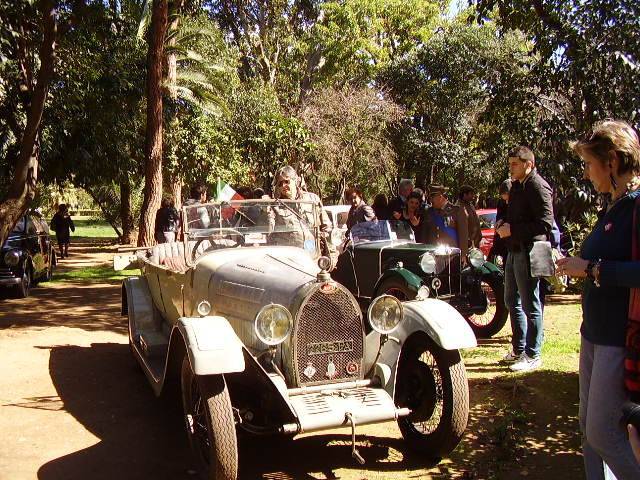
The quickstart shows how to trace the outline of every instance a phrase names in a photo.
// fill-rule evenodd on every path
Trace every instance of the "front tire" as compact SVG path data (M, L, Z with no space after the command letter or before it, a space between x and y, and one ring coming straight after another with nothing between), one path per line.
M458 350L444 350L424 333L416 333L403 346L399 361L396 383L395 402L398 407L407 407L412 410L412 414L398 419L399 428L409 448L433 458L440 458L449 454L459 443L467 426L469 407L469 399L468 382L464 365Z
M238 472L238 453L236 428L230 398L224 377L220 375L201 377L193 373L188 357L185 355L182 365L181 380L183 405L188 436L191 447L196 459L202 477L211 480L236 480Z
M482 314L473 314L464 316L477 338L490 338L501 330L504 326L508 317L508 311L505 304L504 297L504 283L500 279L493 276L489 276L482 279L481 286L483 292L487 297L487 301L488 305L486 311Z
M32 279L31 270L28 264L24 264L23 273L20 284L18 284L16 294L17 298L28 298L32 284Z

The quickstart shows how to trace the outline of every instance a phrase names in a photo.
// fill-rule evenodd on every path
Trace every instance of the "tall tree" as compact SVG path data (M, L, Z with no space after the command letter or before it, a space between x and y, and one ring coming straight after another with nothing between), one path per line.
M152 6L151 26L148 38L147 73L147 119L145 149L145 184L143 204L140 217L138 243L139 246L149 246L154 244L155 214L160 206L162 194L162 180L163 124L162 84L163 76L164 48L168 19L168 5L167 0L154 0Z
M25 99L26 122L20 143L20 148L12 180L5 199L0 204L0 245L4 244L13 226L24 213L35 196L38 173L40 125L49 87L54 71L55 49L57 33L57 12L54 0L43 0L39 8L42 20L42 36L38 56L40 64L34 85L31 75L30 61L26 47L27 43L23 32L26 21L19 16L12 19L6 18L2 20L10 30L17 33L17 41L13 47L21 70L20 89ZM20 13L25 14L28 7L25 5ZM15 20L13 26L8 22Z

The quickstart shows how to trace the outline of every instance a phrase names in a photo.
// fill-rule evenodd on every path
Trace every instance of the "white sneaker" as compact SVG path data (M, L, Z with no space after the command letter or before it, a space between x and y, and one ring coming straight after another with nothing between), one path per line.
M501 361L507 363L511 363L519 361L524 356L524 352L520 354L515 354L515 353L512 348L502 359Z
M537 369L542 366L542 361L540 357L532 358L525 353L520 360L517 361L509 367L511 370L520 372L525 371L529 371Z

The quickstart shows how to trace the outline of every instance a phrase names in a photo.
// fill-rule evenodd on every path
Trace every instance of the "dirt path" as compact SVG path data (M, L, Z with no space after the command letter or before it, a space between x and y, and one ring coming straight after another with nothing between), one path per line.
M155 398L128 351L126 323L120 315L120 284L54 282L35 288L28 300L0 299L0 480L45 479L194 479L179 409ZM359 432L360 451L368 463L361 467L350 457L350 436L347 430L304 436L289 444L270 439L241 443L242 479L345 479L360 480L422 478L525 478L529 479L576 478L582 477L576 417L577 376L541 371L520 380L498 376L505 370L470 358L466 361L470 377L472 412L466 437L451 458L436 464L406 453L395 423L364 427ZM60 270L86 267L110 261L113 248L98 242L76 243L73 256L61 262ZM486 348L506 348L507 337L502 336L485 343Z

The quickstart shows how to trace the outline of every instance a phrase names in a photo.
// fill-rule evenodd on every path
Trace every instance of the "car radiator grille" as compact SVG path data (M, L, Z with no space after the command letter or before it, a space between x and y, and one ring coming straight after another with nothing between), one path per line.
M461 269L461 257L458 250L458 253L453 253L449 255L436 255L436 267L437 277L441 279L442 284L438 292L438 296L447 295L457 295L461 292L461 287L460 283L461 279L460 275Z
M351 295L337 285L331 293L325 293L319 288L315 289L301 305L295 327L293 356L296 381L299 386L306 386L359 379L363 378L362 363L364 352L364 332L361 314Z
M15 276L11 270L10 268L4 267L0 267L0 278L11 278L15 277Z

